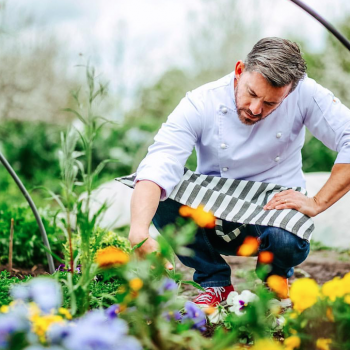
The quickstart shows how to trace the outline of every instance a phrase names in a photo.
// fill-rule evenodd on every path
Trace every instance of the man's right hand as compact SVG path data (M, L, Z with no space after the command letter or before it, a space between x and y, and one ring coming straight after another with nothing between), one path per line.
M142 245L142 246L135 250L135 251L140 258L142 258L146 255L157 251L158 249L158 245L157 241L152 238L147 231L147 233L140 234L140 232L136 233L136 234L130 231L129 235L129 239L132 246L133 247L146 239L146 240ZM170 262L166 260L165 265L166 269L171 270L173 270L173 266Z
M143 257L147 254L154 252L158 250L158 244L149 234L149 226L158 206L161 193L161 189L158 185L151 181L143 180L136 183L131 200L131 218L129 238L132 246L134 246L147 239L136 251L139 257ZM174 268L170 262L166 261L165 267L170 270Z
M146 241L142 244L143 245L134 251L136 252L138 256L143 257L147 254L151 253L158 250L158 245L157 241L152 238L149 234L148 232L142 234L139 233L135 234L130 231L129 235L129 239L132 246L133 247L146 239Z

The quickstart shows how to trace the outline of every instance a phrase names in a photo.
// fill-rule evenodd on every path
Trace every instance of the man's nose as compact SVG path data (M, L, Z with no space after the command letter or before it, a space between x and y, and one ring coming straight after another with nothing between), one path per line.
M257 99L253 99L253 100L250 105L250 108L249 108L253 115L260 115L262 112L262 102Z

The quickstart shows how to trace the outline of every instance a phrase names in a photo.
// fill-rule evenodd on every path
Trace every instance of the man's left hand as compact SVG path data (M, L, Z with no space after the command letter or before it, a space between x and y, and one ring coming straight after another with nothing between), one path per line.
M278 210L287 209L294 209L310 217L316 216L319 212L317 203L315 198L310 198L299 192L292 190L287 190L282 192L278 193L264 206L264 210L270 210L274 209Z

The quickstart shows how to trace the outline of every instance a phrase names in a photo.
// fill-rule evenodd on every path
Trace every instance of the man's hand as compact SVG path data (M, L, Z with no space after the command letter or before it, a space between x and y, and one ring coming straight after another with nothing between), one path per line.
M143 257L147 254L151 253L158 250L158 243L150 236L148 232L135 234L131 232L130 232L129 236L129 240L132 246L133 247L146 239L146 240L142 245L142 246L135 250L135 251L139 257Z
M146 255L156 251L158 250L158 245L157 241L152 238L149 234L148 232L140 233L141 232L135 233L134 233L130 231L129 235L129 239L131 243L132 247L147 239L142 245L142 246L135 250L135 251L140 258L142 258ZM165 265L166 269L171 270L173 269L173 265L168 261L165 261Z
M317 201L315 197L311 198L306 196L298 191L291 190L288 190L278 193L264 206L264 210L270 210L274 209L278 210L287 209L294 209L310 217L316 216L320 211Z

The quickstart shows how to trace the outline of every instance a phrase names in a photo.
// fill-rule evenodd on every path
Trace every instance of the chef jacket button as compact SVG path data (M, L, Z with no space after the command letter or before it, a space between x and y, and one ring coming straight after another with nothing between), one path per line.
M278 132L276 135L276 138L281 138L282 134L283 133Z
M228 110L226 107L222 107L221 110L221 111L223 114L227 114Z
M228 171L228 168L227 167L223 167L222 169L224 172Z
M275 162L279 162L280 161L280 157L278 155L275 159Z
M224 143L223 142L220 146L221 149L223 149L227 148L227 145Z

